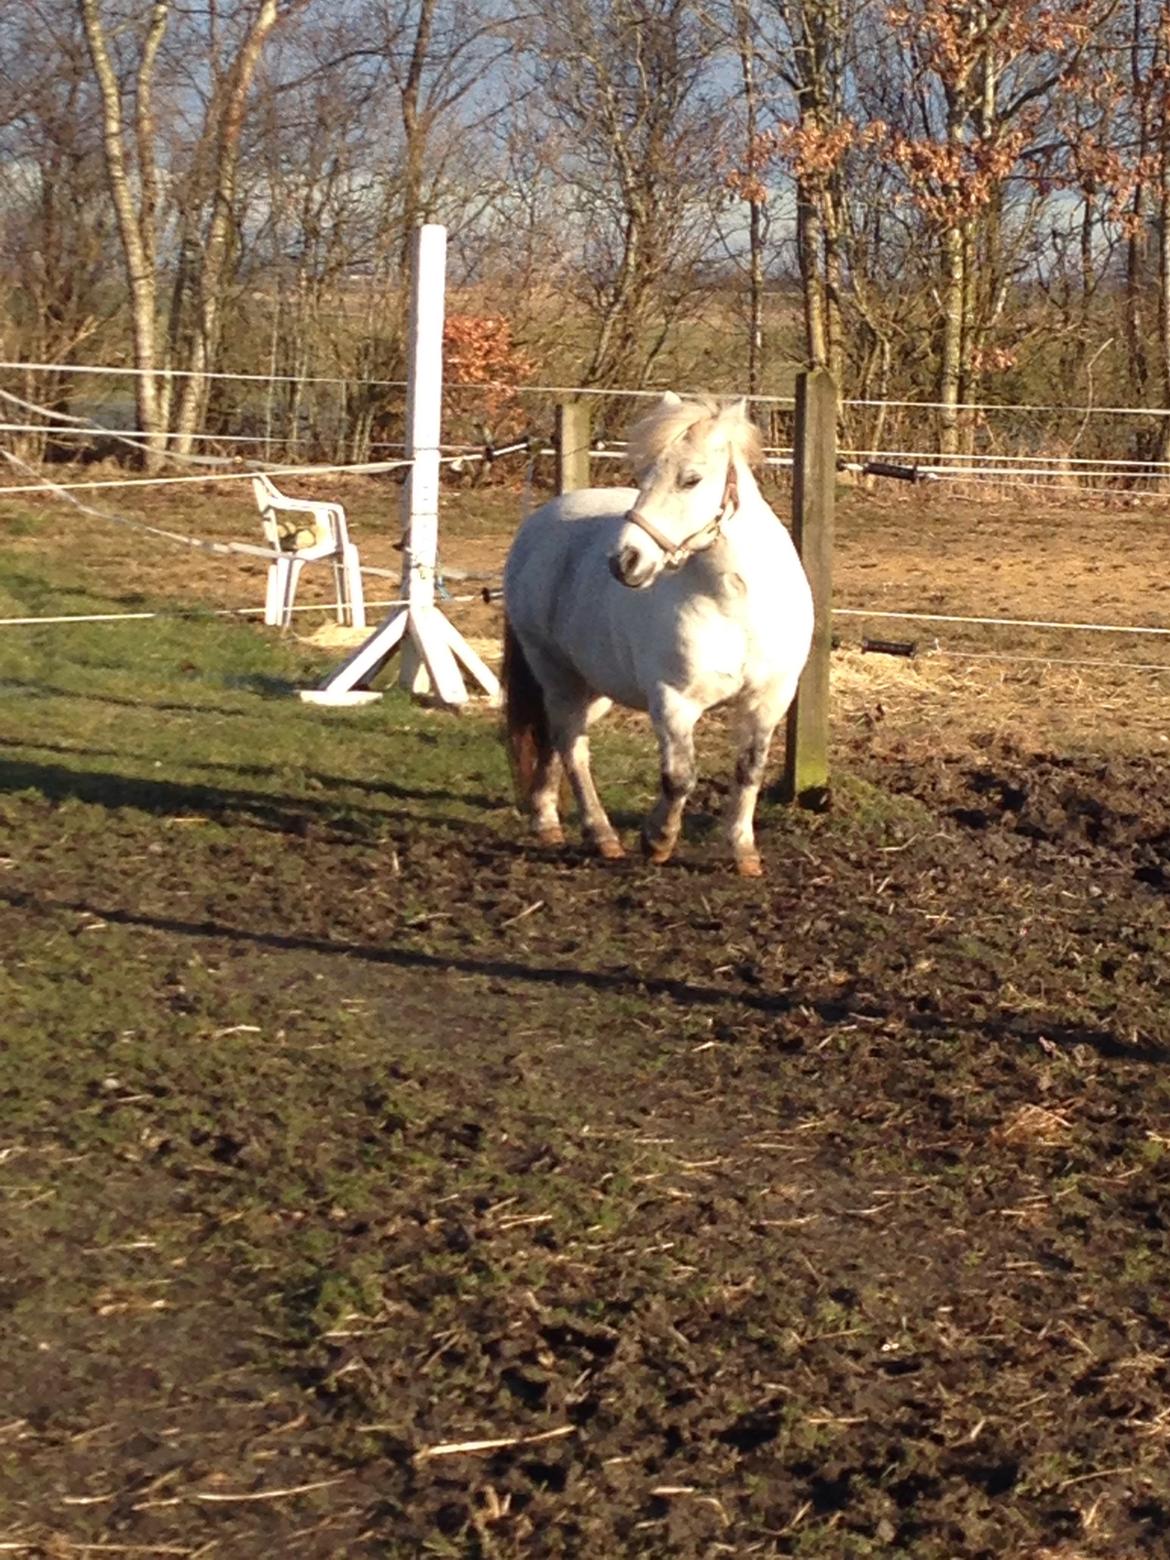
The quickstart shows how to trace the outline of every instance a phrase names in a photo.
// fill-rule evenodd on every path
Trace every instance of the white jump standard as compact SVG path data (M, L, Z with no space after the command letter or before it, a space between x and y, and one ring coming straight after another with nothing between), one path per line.
M469 698L458 663L462 664L491 700L499 699L499 683L491 670L434 604L437 563L446 229L435 223L420 226L414 234L406 424L406 457L411 461L406 482L402 590L407 605L395 608L370 637L318 689L301 691L302 700L328 705L365 703L382 696L367 684L401 643L403 652L399 683L415 692L433 691L446 706L462 706Z

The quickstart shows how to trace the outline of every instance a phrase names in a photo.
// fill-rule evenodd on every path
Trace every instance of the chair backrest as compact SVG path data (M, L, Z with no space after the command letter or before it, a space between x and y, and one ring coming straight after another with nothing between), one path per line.
M269 546L279 551L309 553L324 557L339 546L339 532L344 533L343 521L339 526L335 505L292 499L279 490L265 473L255 473L252 478L253 490L260 513L265 538Z
M286 550L284 546L285 538L278 523L273 498L279 496L270 481L262 474L255 474L252 479L253 492L260 512L262 528L267 545L278 550Z

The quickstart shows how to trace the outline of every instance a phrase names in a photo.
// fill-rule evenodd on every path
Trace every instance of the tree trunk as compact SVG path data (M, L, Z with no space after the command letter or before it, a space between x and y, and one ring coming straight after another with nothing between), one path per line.
M1080 228L1080 261L1079 338L1077 346L1077 379L1079 380L1090 338L1091 312L1092 301L1096 283L1096 260L1094 252L1094 232L1097 220L1098 200L1095 190L1086 189L1083 193L1082 218Z
M764 204L756 187L755 150L758 131L758 108L755 75L755 56L751 33L751 7L743 0L736 0L736 39L741 68L746 116L746 167L749 183L747 191L749 223L749 303L747 380L749 396L756 396L760 390L763 338L764 259L763 252Z
M155 171L149 91L143 96L143 75L149 75L168 20L169 0L155 0L139 73L137 127L141 200L136 206L125 150L122 94L109 49L98 0L79 0L80 12L102 102L102 137L108 179L127 269L136 388L137 416L144 436L144 461L148 470L159 469L166 446L166 401L157 381L157 285L154 248L153 205L157 179Z
M759 395L761 388L764 337L763 328L764 282L763 233L764 224L762 202L751 201L749 211L749 329L748 354L748 391L751 396Z
M585 386L611 384L624 358L625 341L630 335L642 289L640 272L643 266L642 222L638 209L627 209L623 248L618 273L603 311L598 335L583 380Z
M842 267L840 223L835 174L829 174L820 192L823 245L824 311L826 320L828 367L840 394L844 370L844 336L842 316Z
M401 112L405 142L402 203L403 227L400 255L400 275L404 284L409 272L414 229L422 222L424 213L422 194L424 174L425 132L419 110L422 76L427 61L432 27L437 0L421 0L410 62L401 98ZM403 318L407 307L406 288L403 284Z
M821 266L823 247L823 227L815 193L810 190L806 181L797 179L797 245L802 286L807 360L812 368L823 368L829 366L829 331Z
M1159 329L1158 333L1159 369L1162 408L1170 408L1170 127L1163 110L1163 119L1159 127L1159 175L1158 309ZM1155 446L1155 459L1161 463L1170 462L1170 416L1158 419L1158 429ZM1162 490L1170 487L1170 472L1160 471L1156 479L1156 486Z
M183 377L176 421L176 449L181 453L191 452L194 435L206 411L208 388L205 373L218 356L220 323L233 221L237 171L248 95L264 47L278 19L278 0L263 0L229 74L225 99L219 111L213 204L198 272L196 317Z
M988 333L990 310L984 295L987 278L983 267L989 267L994 246L987 215L983 213L982 232L977 232L977 220L973 219L965 225L963 259L963 304L960 340L960 369L958 391L959 407L956 420L958 449L962 455L973 454L975 413L970 407L979 399L983 378L981 360Z
M944 230L942 238L942 324L939 369L939 450L943 455L956 455L959 447L958 410L962 372L962 349L965 289L964 234L961 227L952 225Z
M1148 241L1148 203L1144 173L1135 183L1129 215L1126 250L1125 336L1135 404L1144 404L1147 396L1150 373L1147 351L1143 301L1146 273ZM1139 106L1136 160L1139 168L1144 166L1149 149L1149 108L1145 101L1141 53L1147 29L1144 0L1133 0L1131 34L1131 88L1134 100Z

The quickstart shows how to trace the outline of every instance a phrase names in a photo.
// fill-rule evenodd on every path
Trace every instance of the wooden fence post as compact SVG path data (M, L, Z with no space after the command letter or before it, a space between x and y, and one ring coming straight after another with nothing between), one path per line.
M590 408L584 399L557 402L556 410L556 471L557 493L562 494L590 486L590 456L591 422Z
M832 635L831 614L837 407L837 389L827 369L812 369L797 376L792 501L792 535L811 586L815 616L812 644L796 697L788 713L786 757L782 793L785 799L815 810L828 808L830 796L828 750L829 728L829 678Z

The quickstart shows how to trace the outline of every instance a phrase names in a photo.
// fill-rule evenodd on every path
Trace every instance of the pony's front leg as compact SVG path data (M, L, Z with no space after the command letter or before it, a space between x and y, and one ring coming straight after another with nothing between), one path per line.
M695 786L694 729L701 710L693 703L669 688L661 689L652 703L650 712L659 744L661 780L660 794L643 827L642 844L644 853L655 863L664 863L669 859L676 845L687 800Z
M754 840L754 814L776 722L763 719L759 712L753 712L744 723L734 776L734 783L729 795L725 816L725 827L738 873L743 876L758 877L763 875L763 866Z

